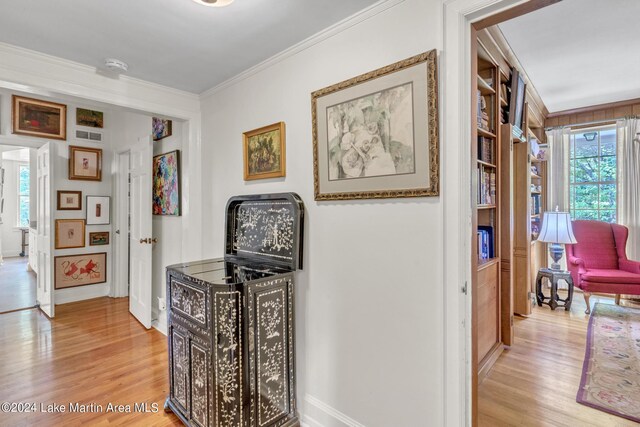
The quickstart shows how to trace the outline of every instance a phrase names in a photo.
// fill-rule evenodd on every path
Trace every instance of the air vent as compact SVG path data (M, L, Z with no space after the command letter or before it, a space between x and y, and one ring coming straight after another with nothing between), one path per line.
M101 142L102 140L102 135L101 133L85 131L81 130L76 130L76 138L79 139L87 140L97 142Z

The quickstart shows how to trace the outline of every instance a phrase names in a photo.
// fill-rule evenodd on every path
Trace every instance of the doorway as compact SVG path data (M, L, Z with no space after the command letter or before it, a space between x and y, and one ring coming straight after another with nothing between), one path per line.
M36 149L19 146L0 145L0 313L34 307L36 303L37 259L34 252L36 232L35 209L36 191Z

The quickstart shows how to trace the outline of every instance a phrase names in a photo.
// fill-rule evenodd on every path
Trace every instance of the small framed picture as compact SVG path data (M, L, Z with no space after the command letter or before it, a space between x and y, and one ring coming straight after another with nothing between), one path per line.
M59 219L55 221L55 249L81 248L85 246L85 221L82 219Z
M154 141L158 141L164 138L168 137L172 135L172 121L154 117L152 119L152 132Z
M92 127L97 128L104 128L104 112L97 111L81 108L76 108L76 124L80 126Z
M57 193L57 210L82 210L82 191L74 191L58 190Z
M279 122L267 126L244 133L243 138L244 180L252 180L278 177L282 177L286 176L285 161L285 122Z
M102 149L98 149L76 146L69 146L69 180L80 180L101 181L102 155Z
M107 245L109 244L109 232L90 232L89 235L89 242L90 246Z
M66 116L67 106L62 104L19 96L13 94L12 99L12 113L13 133L21 135L53 139L66 140Z
M86 204L87 210L87 217L86 225L103 225L110 224L110 197L106 196L87 196Z

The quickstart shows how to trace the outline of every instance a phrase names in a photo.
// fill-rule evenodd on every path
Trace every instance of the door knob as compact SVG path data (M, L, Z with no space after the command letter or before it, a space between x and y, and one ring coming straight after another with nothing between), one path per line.
M152 238L149 243L157 243L158 239L156 238Z
M150 243L150 239L144 238L146 239L140 239L140 242L141 244L146 243Z

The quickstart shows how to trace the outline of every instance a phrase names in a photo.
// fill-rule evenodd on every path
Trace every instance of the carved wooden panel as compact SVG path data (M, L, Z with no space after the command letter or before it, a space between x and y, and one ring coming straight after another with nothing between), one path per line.
M191 399L192 421L201 426L209 426L209 392L210 382L209 384L210 370L209 364L210 358L210 353L204 348L191 341Z
M206 294L204 291L177 281L172 280L171 285L171 309L196 322L206 327L206 312L207 308L206 299Z
M187 379L189 367L188 352L187 344L188 340L187 337L179 332L174 328L172 328L171 336L172 340L172 358L171 362L172 380L172 396L174 400L184 408L188 410L188 381Z
M241 342L242 318L240 298L240 291L216 292L214 298L214 338L217 344L214 350L214 364L216 380L216 418L219 426L243 426L243 420L242 365L242 347Z

